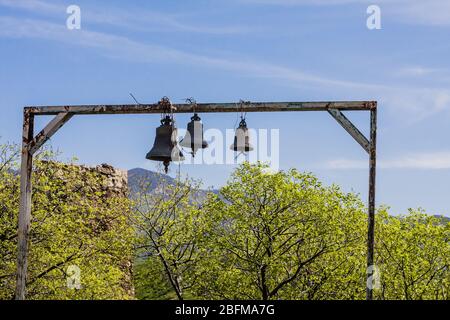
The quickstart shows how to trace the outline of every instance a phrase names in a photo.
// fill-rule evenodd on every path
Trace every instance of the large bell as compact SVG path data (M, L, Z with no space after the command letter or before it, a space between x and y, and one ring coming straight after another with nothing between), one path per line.
M235 151L238 152L246 152L253 151L254 149L252 145L250 143L250 136L245 119L242 119L240 123L238 128L236 130L234 141L235 142L231 145L230 149Z
M153 147L146 155L146 159L155 161L159 161L163 162L165 168L165 172L168 173L168 167L171 161L183 161L184 157L177 145L177 130L172 124L172 120L170 116L166 116L161 122L161 126L156 129L156 135Z
M203 133L203 125L200 118L196 112L189 123L188 123L186 135L180 143L181 146L183 147L192 149L192 155L194 156L198 149L204 149L208 147L208 143L204 140Z

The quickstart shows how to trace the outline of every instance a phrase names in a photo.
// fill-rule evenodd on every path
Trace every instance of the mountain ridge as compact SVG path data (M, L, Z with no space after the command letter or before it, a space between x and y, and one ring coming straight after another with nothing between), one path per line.
M176 179L164 174L149 170L141 168L134 168L129 170L128 171L128 187L131 195L137 194L141 189L141 184L144 183L148 186L148 192L153 192L157 187L161 178L166 183L170 185L174 185L177 183ZM207 190L203 189L199 189L198 195L202 198L206 197L207 194L211 192L217 194L219 191L215 189Z

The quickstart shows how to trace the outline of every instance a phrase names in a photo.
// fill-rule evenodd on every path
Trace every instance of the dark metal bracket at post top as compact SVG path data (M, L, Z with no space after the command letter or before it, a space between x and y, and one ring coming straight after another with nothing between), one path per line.
M31 182L33 155L68 121L75 115L133 114L158 114L164 111L164 107L159 103L154 104L120 105L48 106L33 106L24 108L24 113L20 185L20 203L19 214L17 276L15 299L20 300L26 299L26 292L28 261L28 239L31 217L31 204L32 186ZM329 102L253 102L245 106L245 112L288 112L311 111L326 111L354 138L369 155L369 184L368 217L367 259L367 279L366 296L367 300L373 300L373 288L368 282L372 280L374 259L375 213L376 159L377 121L377 101L333 101ZM190 104L173 104L173 113L193 113L194 109L200 113L213 113L236 112L236 103L199 103L194 105ZM370 111L370 137L366 138L361 132L343 113L345 111ZM45 128L34 137L34 116L43 116L50 115L56 116L45 126Z

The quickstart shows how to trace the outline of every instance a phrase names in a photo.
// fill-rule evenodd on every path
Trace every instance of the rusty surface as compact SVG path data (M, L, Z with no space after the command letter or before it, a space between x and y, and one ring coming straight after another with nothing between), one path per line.
M24 113L23 130L21 167L20 178L20 199L18 229L18 250L15 299L24 301L26 293L27 270L28 260L27 262L28 250L28 239L31 217L31 198L32 190L31 179L33 158L28 149L28 145L33 138L34 132L34 116L32 113L25 111Z
M43 130L39 132L33 140L28 143L28 150L33 156L35 152L47 141L74 115L70 113L60 113L53 119L49 122Z
M113 105L91 105L69 106L33 106L24 108L26 111L36 115L56 115L63 112L69 112L75 114L159 114L167 111L167 105L159 102L155 104ZM330 109L334 109L352 111L371 110L377 103L373 101L333 101L329 102L249 102L244 105L244 112L275 112L298 111L326 111ZM197 103L195 106L190 104L173 104L173 113L194 113L194 107L196 112L203 113L236 112L238 103Z
M371 109L371 130L370 137L371 141L370 148L370 157L369 164L370 162L369 187L368 214L368 230L367 245L368 249L367 256L367 265L368 271L367 276L368 280L372 279L374 268L371 267L374 265L374 256L375 234L375 205L376 197L375 199L376 191L376 162L377 150L376 146L377 142L377 110L376 105ZM373 300L373 288L367 286L366 293L366 300Z
M368 140L361 132L340 110L336 109L329 109L328 111L333 118L356 140L362 147L367 153L370 153L370 143Z

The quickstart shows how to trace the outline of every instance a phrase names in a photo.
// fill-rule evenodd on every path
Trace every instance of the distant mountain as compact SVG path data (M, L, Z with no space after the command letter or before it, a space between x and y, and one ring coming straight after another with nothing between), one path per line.
M143 181L148 187L148 193L154 191L158 185L159 179L164 179L166 183L172 185L176 184L176 180L168 175L162 174L152 171L140 168L136 168L128 171L128 185L131 195L135 194L140 190L140 185ZM450 217L445 216L441 215L433 215L438 219L439 219L441 224L445 224L450 223ZM204 199L208 193L211 192L217 194L219 193L218 190L200 190L199 197Z
M130 191L131 195L136 194L140 190L140 186L144 183L150 193L156 189L161 178L167 184L172 185L176 185L176 180L168 175L162 174L152 171L140 168L136 168L128 171L128 187ZM204 199L209 192L218 193L218 190L200 190L198 196Z
M450 217L448 217L441 215L435 215L434 217L438 218L439 220L440 218L441 223L445 225L445 224L450 223Z
M133 194L139 191L140 186L143 182L148 185L148 191L151 192L157 187L159 181L162 179L168 184L173 185L176 183L174 178L167 175L144 169L140 168L135 168L128 171L128 186L131 193Z

